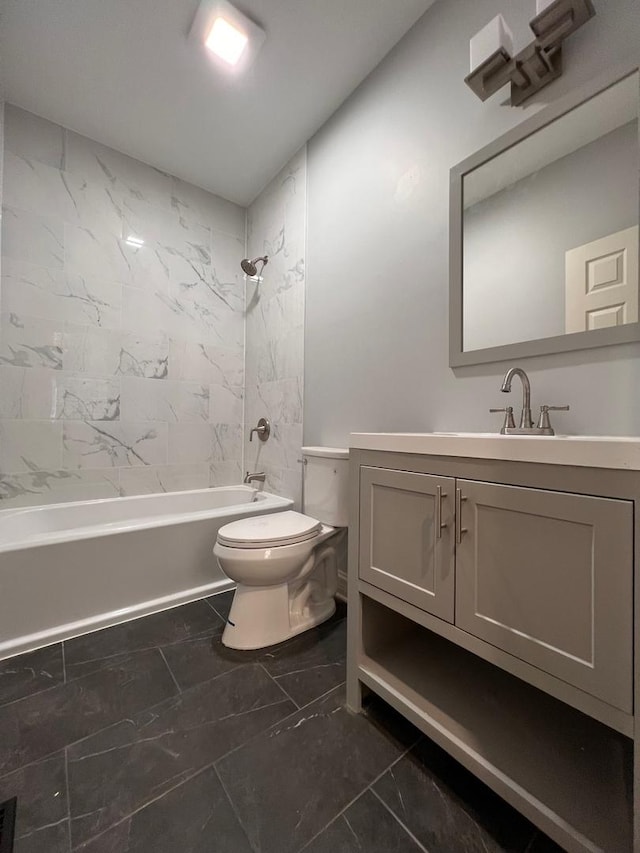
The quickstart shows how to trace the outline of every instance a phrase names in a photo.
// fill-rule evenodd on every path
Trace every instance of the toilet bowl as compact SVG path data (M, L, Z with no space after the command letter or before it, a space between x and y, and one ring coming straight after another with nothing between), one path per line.
M328 540L347 523L346 502L348 451L334 448L303 448L305 497L309 497L322 520L293 511L282 512L235 521L220 528L214 550L221 568L237 586L221 642L230 648L247 650L260 648L280 643L329 619L335 611L335 596L337 588L337 563L335 550Z

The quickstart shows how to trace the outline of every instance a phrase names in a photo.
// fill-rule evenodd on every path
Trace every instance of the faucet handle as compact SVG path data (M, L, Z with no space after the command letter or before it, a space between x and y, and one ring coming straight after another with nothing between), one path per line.
M508 406L503 408L490 408L489 411L491 413L495 413L504 412L505 416L501 432L504 433L508 429L515 429L515 421L513 415L513 406Z
M540 414L537 428L539 429L552 430L549 415L549 411L567 411L571 409L569 405L556 406L544 405L540 406Z

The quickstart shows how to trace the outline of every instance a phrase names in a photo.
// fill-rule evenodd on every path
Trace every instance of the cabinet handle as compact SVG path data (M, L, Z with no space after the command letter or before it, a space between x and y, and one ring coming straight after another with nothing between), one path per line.
M467 497L463 496L461 489L457 488L456 491L456 516L455 520L456 524L456 541L459 545L462 541L462 534L467 532L467 528L462 528L462 502L466 501Z
M442 523L442 499L446 497L446 493L443 493L441 486L437 486L436 489L435 523L436 533L436 539L442 539L442 530L448 526L447 523Z

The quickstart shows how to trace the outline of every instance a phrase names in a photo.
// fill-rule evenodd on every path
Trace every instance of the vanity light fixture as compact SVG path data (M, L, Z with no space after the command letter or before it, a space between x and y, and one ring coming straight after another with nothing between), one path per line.
M200 48L205 47L207 55L221 68L228 72L244 71L253 60L266 37L265 31L226 0L202 0L194 18L189 37Z
M471 39L471 72L465 79L466 83L483 102L506 84L511 83L511 105L518 106L562 74L562 42L596 14L591 0L536 0L537 13L529 25L535 36L534 40L515 56L511 56L512 46L510 31L500 14Z

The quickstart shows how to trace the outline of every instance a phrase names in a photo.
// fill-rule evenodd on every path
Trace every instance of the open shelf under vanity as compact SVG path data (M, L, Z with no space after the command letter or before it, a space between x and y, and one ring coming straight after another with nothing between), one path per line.
M373 690L569 851L632 851L632 742L629 738L474 655L363 594L362 599L362 651L358 668L359 680Z

